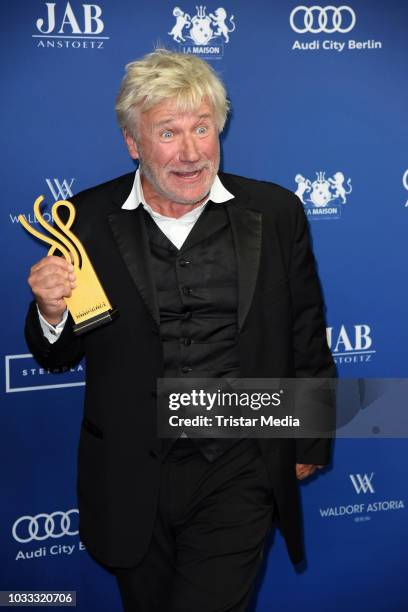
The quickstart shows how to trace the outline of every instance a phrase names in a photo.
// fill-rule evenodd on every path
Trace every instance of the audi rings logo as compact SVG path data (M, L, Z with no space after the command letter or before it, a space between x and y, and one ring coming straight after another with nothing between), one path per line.
M305 7L307 6L297 6L291 12L289 20L291 28L296 32L301 34L308 33L317 34L323 32L329 34L337 32L340 33L347 33L351 31L355 25L356 21L356 16L354 11L351 7L343 5L339 7L329 5L325 7L317 6Z
M50 514L41 513L34 516L23 516L16 520L13 526L12 531L13 536L16 541L22 543L27 543L34 540L38 541L42 541L48 538L59 538L65 536L73 536L78 535L79 531L73 525L73 515L78 515L78 509L72 509L66 512L56 511Z

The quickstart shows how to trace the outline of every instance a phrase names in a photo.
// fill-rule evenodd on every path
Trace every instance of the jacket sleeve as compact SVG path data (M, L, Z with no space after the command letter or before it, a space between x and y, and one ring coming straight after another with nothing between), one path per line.
M43 367L49 369L54 369L66 367L71 367L80 361L84 355L82 338L74 335L72 327L72 319L69 315L59 339L55 343L51 344L44 336L40 323L37 310L36 302L32 300L27 315L25 325L25 336L27 344L37 362Z
M308 224L301 202L296 198L296 215L295 232L292 249L290 272L290 279L293 319L293 349L296 378L331 378L336 376L336 369L327 342L323 300L321 288L316 269L316 264L311 247ZM332 440L327 438L296 439L296 459L298 463L323 465L330 462ZM334 410L334 395L329 403L324 403L331 412L330 418L333 422Z

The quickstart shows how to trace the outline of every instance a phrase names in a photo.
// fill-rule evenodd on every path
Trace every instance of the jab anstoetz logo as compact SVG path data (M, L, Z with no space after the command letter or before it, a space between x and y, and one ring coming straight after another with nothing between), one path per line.
M357 473L348 475L350 481L352 485L350 495L343 504L335 506L320 507L319 511L321 519L329 519L352 516L355 522L364 522L369 521L381 512L387 512L405 509L405 500L396 498L390 499L375 499L376 490L374 486L374 482L375 472L369 473Z
M49 190L53 202L59 200L65 200L73 196L72 186L76 178L65 179L53 178L46 178L45 180ZM38 220L32 212L28 212L23 214L29 224L39 224ZM46 211L42 211L42 216L48 223L52 223L52 217L50 212ZM18 214L9 213L11 223L19 223Z
M332 177L326 178L326 173L322 171L316 173L316 179L312 181L301 174L295 175L295 181L297 185L295 193L304 205L306 214L309 219L318 220L337 219L341 218L342 208L348 201L348 197L352 191L351 178L346 179L344 173L339 171L334 173Z
M196 6L196 14L192 16L177 6L173 8L173 15L175 22L172 29L168 33L179 46L179 50L187 54L195 54L207 59L222 59L224 52L224 45L230 43L230 35L235 29L234 15L228 15L227 11L222 7L218 7L214 11L207 14L207 6Z
M102 10L100 6L95 4L82 4L74 9L68 1L66 4L60 3L44 3L44 13L35 20L35 32L32 36L38 48L46 48L97 49L103 49L105 41L111 37L102 35L105 27L102 18Z
M347 327L343 324L339 326L326 327L328 345L331 350L333 358L336 364L351 364L371 362L376 353L373 343L372 332L371 327L366 324L358 324Z
M403 175L402 182L405 189L408 193L408 168L404 173ZM405 207L407 207L408 209L408 198L405 203Z
M15 554L15 560L24 560L42 558L49 556L66 555L71 555L75 552L85 550L85 547L77 537L79 533L78 526L78 518L79 514L78 509L74 508L66 511L55 511L51 513L39 513L35 515L24 515L19 517L14 521L11 531L13 539L19 544L24 546ZM65 539L63 543L54 541L67 536L75 536L75 541Z
M291 49L299 51L330 51L341 52L345 50L360 51L382 49L382 41L371 39L361 41L345 36L354 30L357 22L357 16L352 6L342 5L337 7L332 5L322 6L309 6L299 5L292 10L289 17L289 23L292 30L297 34L301 35L300 39L295 39L292 43Z
M85 385L85 366L83 362L71 368L65 367L53 369L47 369L39 366L31 354L5 355L5 389L6 393L20 392L83 386Z

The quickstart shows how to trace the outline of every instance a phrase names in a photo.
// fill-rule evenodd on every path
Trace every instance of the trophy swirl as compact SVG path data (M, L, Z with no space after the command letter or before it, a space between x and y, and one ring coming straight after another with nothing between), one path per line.
M73 328L75 334L80 334L86 332L110 321L117 315L117 310L112 307L81 242L70 230L76 215L75 207L71 202L64 200L56 201L52 207L52 216L59 231L45 220L40 211L40 206L45 196L39 196L34 203L34 215L38 222L51 236L46 235L30 225L22 214L18 215L18 220L27 232L51 246L47 254L49 256L59 251L66 261L73 264L76 278L76 286L72 291L71 297L64 299L75 324ZM68 208L69 214L68 220L65 224L60 217L58 212L61 207Z

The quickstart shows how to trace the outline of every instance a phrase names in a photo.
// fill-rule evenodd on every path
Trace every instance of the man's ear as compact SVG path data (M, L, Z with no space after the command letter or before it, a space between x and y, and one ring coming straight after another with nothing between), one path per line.
M139 159L138 149L135 141L133 137L127 129L126 128L123 130L123 134L129 154L133 159Z

